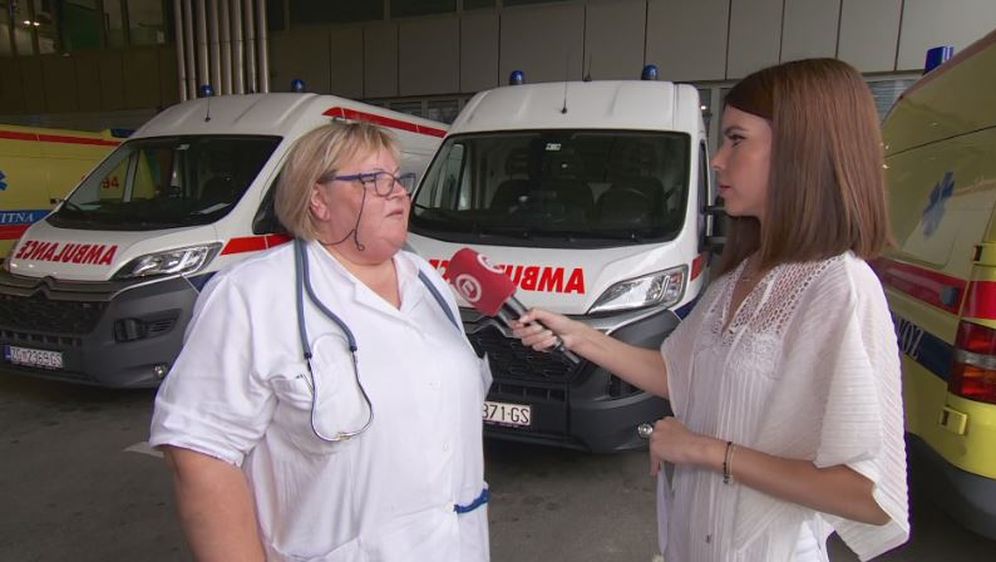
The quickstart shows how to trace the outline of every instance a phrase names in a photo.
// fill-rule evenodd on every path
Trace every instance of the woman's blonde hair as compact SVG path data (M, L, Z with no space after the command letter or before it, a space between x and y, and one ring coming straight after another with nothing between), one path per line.
M853 67L834 59L807 59L765 68L743 79L727 94L725 105L768 119L772 131L772 148L765 220L763 225L754 217L728 217L727 243L720 261L718 275L730 271L753 252L759 252L760 266L765 270L781 263L808 261L834 256L849 250L865 260L875 258L891 240L887 209L883 151L877 111L867 84Z
M400 151L395 137L386 130L366 122L335 122L310 131L295 142L281 173L274 197L274 205L277 218L290 234L304 240L318 239L320 230L310 210L312 188L322 176L331 177L344 165L359 155L370 154L386 149L398 161Z

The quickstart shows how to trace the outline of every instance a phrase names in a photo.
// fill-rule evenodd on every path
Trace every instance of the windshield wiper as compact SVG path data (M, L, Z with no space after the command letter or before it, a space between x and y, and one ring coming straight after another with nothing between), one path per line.
M519 226L503 226L489 225L481 228L479 224L475 223L475 233L481 236L489 236L494 235L525 239L531 239L535 233L527 227Z
M84 213L90 211L77 204L69 199L61 199L57 201L61 204L60 210L67 209L71 211Z
M646 239L646 237L635 230L631 231L617 232L599 232L577 233L578 236L582 236L586 238L617 240L631 240L638 243L643 243Z

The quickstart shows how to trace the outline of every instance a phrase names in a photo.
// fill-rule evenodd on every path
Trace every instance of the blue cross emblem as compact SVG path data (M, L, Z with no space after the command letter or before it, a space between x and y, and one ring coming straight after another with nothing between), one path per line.
M945 203L953 194L955 183L953 171L946 171L944 176L932 189L929 196L929 202L922 215L923 233L925 237L930 237L938 227L945 212Z

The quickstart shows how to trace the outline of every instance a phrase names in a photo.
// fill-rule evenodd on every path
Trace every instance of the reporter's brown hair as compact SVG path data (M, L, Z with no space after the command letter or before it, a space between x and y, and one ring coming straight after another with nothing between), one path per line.
M866 261L877 257L891 240L887 209L883 151L877 111L867 84L853 67L835 59L806 59L766 68L744 78L727 94L724 104L768 120L772 131L772 148L764 225L753 217L727 217L727 242L717 271L720 275L733 269L750 254L758 252L760 269L767 270L781 263L819 260L850 251Z

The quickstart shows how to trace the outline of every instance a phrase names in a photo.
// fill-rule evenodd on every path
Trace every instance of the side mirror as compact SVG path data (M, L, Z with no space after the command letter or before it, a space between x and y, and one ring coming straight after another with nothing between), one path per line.
M701 211L706 218L706 228L699 245L699 249L700 253L705 252L716 255L722 254L726 239L724 229L722 227L725 214L725 207L722 205L708 205Z

